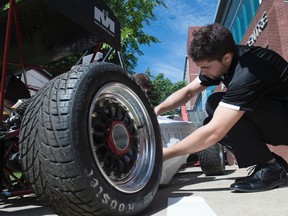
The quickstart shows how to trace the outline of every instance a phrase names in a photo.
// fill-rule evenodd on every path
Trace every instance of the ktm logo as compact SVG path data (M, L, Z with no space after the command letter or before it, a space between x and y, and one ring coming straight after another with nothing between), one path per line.
M102 11L95 6L94 11L94 22L102 27L103 26L108 30L114 34L115 34L115 22L109 18L109 16L108 11L102 10Z

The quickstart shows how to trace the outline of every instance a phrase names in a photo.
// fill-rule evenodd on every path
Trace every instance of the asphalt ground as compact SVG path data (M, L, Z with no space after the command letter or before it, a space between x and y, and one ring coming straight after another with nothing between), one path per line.
M226 166L226 174L219 176L207 176L203 175L199 167L191 167L177 173L167 185L160 185L155 197L151 204L143 212L140 216L216 216L280 216L288 216L288 187L283 187L264 192L250 193L244 193L234 192L229 189L230 184L234 183L235 178L248 175L246 169L239 169L235 166ZM11 198L0 202L0 215L3 216L55 216L49 208L42 206L35 196L31 195L20 198Z

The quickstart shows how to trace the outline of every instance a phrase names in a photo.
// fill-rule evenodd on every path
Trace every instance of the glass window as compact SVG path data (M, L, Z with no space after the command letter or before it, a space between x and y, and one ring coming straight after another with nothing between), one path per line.
M224 26L230 29L231 25L232 21L233 23L234 17L238 9L239 3L240 5L240 0L235 0L230 3L229 8L227 14L223 23Z
M244 0L240 1L238 0L236 1L232 1L231 5L230 6L229 11L225 19L224 24L227 28L229 28L232 33L236 43L240 43L247 29L257 10L261 2L257 1L253 0L254 1L248 0Z

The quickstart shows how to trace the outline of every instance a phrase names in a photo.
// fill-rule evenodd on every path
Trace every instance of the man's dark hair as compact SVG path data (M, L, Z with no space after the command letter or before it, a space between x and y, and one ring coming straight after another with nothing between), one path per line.
M137 73L139 74L135 74L133 75L135 80L137 84L143 88L144 90L149 91L151 90L152 86L152 85L149 78L147 74L141 73Z
M190 47L190 51L189 53L193 61L208 60L210 61L215 60L221 61L224 55L229 52L233 52L235 48L235 42L231 33L228 29L221 25L217 23L213 23L206 26L201 27L198 31L194 31L193 34L194 37L191 43Z

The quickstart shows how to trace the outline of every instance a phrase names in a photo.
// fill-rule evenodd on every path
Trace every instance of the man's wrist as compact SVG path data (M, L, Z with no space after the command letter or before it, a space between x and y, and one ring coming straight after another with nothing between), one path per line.
M160 110L159 105L155 107L154 110L154 111L156 115L160 115L159 110Z

